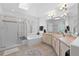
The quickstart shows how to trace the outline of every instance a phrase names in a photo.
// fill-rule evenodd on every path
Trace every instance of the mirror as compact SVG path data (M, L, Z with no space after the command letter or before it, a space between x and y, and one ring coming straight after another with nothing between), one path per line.
M65 23L64 19L60 18L58 19L53 19L47 20L47 31L50 32L64 32L65 30Z

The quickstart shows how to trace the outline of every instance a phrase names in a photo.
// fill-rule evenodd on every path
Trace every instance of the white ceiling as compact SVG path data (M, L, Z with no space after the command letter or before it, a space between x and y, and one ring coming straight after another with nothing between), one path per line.
M48 13L49 11L54 10L58 10L62 4L56 3L28 3L29 7L29 9L28 10L24 10L20 8L19 7L19 3L0 3L0 14L5 15L9 15L22 16L30 15L33 16L40 17Z

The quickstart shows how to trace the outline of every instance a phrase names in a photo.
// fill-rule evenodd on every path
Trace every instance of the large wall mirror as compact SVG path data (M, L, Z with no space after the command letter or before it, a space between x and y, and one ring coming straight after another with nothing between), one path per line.
M65 30L65 23L64 19L60 18L57 18L53 19L47 20L47 31L50 32L64 32Z

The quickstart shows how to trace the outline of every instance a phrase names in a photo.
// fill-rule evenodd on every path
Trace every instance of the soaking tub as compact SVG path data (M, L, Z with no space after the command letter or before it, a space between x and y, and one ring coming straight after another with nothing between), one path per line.
M42 36L41 35L33 34L28 34L27 37L27 42L25 42L29 45L33 45L41 42L41 38Z

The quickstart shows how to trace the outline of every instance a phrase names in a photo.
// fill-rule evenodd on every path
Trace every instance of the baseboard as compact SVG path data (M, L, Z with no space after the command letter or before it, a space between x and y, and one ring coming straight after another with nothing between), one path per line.
M3 57L4 56L14 53L19 51L19 48L17 47L15 47L4 51L3 53Z
M14 48L15 47L22 45L20 44L16 44L8 47L2 48L0 48L0 51L2 51Z

